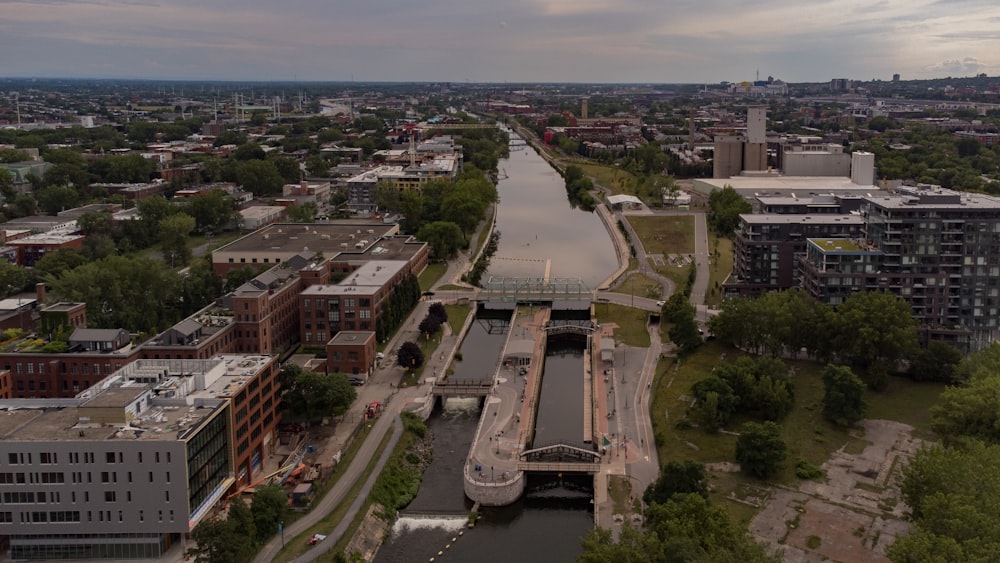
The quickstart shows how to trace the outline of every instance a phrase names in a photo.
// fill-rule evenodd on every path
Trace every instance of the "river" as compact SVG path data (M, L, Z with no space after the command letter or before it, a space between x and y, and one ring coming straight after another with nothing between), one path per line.
M462 485L462 471L481 410L478 399L450 399L427 420L433 437L434 459L426 472L417 496L399 518L374 561L382 563L427 561L442 551L446 560L482 563L518 561L546 563L571 560L581 552L580 538L594 526L590 497L557 483L529 480L529 491L519 502L505 508L483 508L475 529L465 529L471 504L465 497ZM593 289L613 272L618 265L613 244L599 216L572 208L568 203L562 178L531 148L513 151L501 164L497 226L502 236L486 277L543 277L548 262L551 277L577 278ZM546 354L543 397L564 395L565 401L546 402L539 413L539 431L545 430L544 439L580 443L582 438L582 353L573 347L555 346ZM472 378L494 370L507 334L503 323L476 320L460 347L462 360L455 363L455 377Z

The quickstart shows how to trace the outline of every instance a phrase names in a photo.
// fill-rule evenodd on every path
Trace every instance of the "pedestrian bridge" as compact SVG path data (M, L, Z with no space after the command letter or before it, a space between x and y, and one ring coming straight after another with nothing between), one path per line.
M445 379L434 384L433 395L444 397L476 397L489 395L492 385L492 380L455 380Z
M550 321L543 329L547 335L568 334L578 334L586 336L590 335L595 331L595 327L593 323L589 321L582 322L578 321Z
M515 303L565 301L579 301L590 302L593 298L593 292L584 284L580 278L557 278L503 277L491 276L478 293L477 298L481 301Z
M600 471L601 456L597 452L561 443L536 448L521 452L517 466L518 471L559 473L596 473Z
M599 453L591 450L560 443L536 448L522 452L519 456L520 462L549 463L561 464L570 463L582 463L587 464L600 463L601 457Z

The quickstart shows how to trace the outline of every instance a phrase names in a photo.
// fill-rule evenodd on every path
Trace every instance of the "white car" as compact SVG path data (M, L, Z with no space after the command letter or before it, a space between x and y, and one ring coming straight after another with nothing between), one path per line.
M665 305L665 301L660 300L662 301L656 301L656 306L661 308Z

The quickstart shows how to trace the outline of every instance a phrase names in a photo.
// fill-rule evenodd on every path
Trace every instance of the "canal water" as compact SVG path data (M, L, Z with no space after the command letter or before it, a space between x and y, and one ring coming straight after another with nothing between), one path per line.
M419 493L396 522L390 536L375 558L376 563L417 562L431 559L484 563L517 561L542 563L569 561L581 553L580 540L593 526L592 498L573 484L551 477L531 477L526 495L512 506L482 509L475 529L465 529L471 504L463 493L463 469L481 411L479 399L448 399L427 421L433 437L433 461L424 476ZM531 148L514 152L499 165L507 175L500 182L497 228L501 233L500 243L486 276L542 277L550 260L550 277L578 277L589 287L595 287L615 270L618 261L610 238L598 215L570 208L561 177ZM548 440L583 445L583 351L578 343L552 342L546 354L536 445ZM475 319L460 349L462 360L454 362L452 378L468 379L492 378L509 328L504 322Z

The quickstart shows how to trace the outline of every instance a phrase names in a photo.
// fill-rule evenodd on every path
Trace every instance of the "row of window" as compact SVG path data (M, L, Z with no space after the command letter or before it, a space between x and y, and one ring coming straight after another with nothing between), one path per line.
M34 463L33 452L8 452L8 465L30 465ZM95 452L67 452L69 464L96 463ZM124 464L124 451L110 451L104 453L103 459L106 464ZM39 452L39 464L58 464L58 452ZM161 452L155 451L153 458L154 463L161 463ZM172 463L172 452L166 451L165 456L166 463ZM136 456L139 463L143 463L143 452L139 451ZM10 474L0 473L0 484L4 483L5 476Z
M51 511L47 512L37 511L19 513L20 523L50 523L81 522L81 511ZM97 511L98 522L113 522L112 511L108 510ZM0 511L0 524L9 524L14 523L14 516L12 512ZM124 514L123 510L117 510L117 522L124 522ZM139 510L139 522L145 522L144 510ZM163 522L164 510L158 510L158 521ZM93 516L92 511L87 511L87 522L93 522ZM174 511L168 510L169 522L174 522Z
M21 523L44 523L49 522L53 523L74 522L80 522L80 511L54 511L46 512L34 511L32 512L23 512L19 513ZM14 523L13 512L0 511L0 524L5 524Z
M11 472L0 472L0 484L59 484L64 483L64 473L60 472L28 472L30 473L19 472L15 473Z

